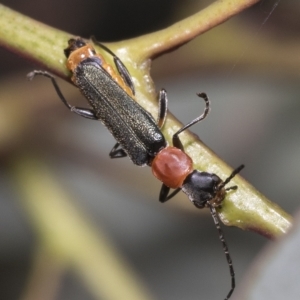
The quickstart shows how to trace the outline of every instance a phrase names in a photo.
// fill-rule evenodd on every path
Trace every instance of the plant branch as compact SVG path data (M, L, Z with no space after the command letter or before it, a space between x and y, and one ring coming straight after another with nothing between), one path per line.
M135 52L135 49L142 47L144 56L141 58L145 59L158 57L168 51L176 49L186 43L187 43L199 35L224 22L233 16L260 1L261 0L236 0L230 1L218 0L199 12L172 25L162 30L139 37L131 39L126 41L126 46L129 53Z
M137 101L148 111L153 115L157 115L157 108L156 91L150 75L150 57L155 57L166 51L169 51L187 42L204 31L225 21L230 17L258 1L259 0L219 0L202 11L163 30L137 38L107 45L124 61L132 76L136 87ZM28 58L64 78L70 80L70 76L65 66L65 58L62 51L67 45L67 41L71 35L40 23L0 5L0 44L12 51ZM223 205L219 211L219 215L224 224L231 226L237 226L243 229L254 230L268 237L275 237L287 231L291 224L291 217L280 208L265 198L248 183L239 176L232 179L232 183L240 188L236 191L228 193ZM195 168L215 173L225 180L232 170L206 146L191 133L185 132L181 136L186 151L193 160ZM182 125L169 113L163 132L166 138L170 142L172 136Z

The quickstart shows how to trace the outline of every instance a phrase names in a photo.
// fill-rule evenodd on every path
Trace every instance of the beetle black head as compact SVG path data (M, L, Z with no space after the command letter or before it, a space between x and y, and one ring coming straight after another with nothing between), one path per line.
M72 52L80 48L85 46L86 44L86 43L82 38L76 37L78 38L73 38L69 39L68 44L70 45L65 49L64 50L65 56L68 58Z
M182 187L182 191L187 194L189 198L194 204L198 208L203 208L209 204L215 207L218 207L224 199L227 190L237 189L237 186L233 186L226 189L225 186L229 181L245 167L242 165L232 172L232 173L224 182L215 174L204 172L200 172L196 170L189 174L185 180Z

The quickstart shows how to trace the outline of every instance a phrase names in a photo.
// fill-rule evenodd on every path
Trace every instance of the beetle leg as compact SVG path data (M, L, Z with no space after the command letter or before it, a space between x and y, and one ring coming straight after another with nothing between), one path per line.
M115 158L119 158L126 157L127 155L127 153L122 149L124 148L121 148L119 143L116 143L112 149L109 154L110 158L114 159Z
M159 93L159 106L158 113L157 124L160 129L162 128L165 122L167 113L167 105L168 103L167 94L166 90L162 89Z
M174 190L171 194L169 194L170 188L164 184L163 183L160 191L159 200L162 203L164 203L174 197L177 193L181 191L181 188L178 188Z
M200 93L196 95L204 100L206 105L203 113L198 117L193 120L189 123L184 126L176 132L173 136L173 146L178 148L182 150L183 152L183 146L180 140L178 135L182 132L204 119L206 119L205 118L209 112L210 107L210 103L208 98L206 94L204 93Z
M41 75L50 78L53 85L60 99L69 110L83 117L93 120L98 120L98 119L93 110L85 108L76 107L69 104L63 95L56 81L54 76L47 72L45 71L35 70L27 74L27 79L31 80L37 75Z
M128 87L131 89L133 95L135 95L135 90L133 82L130 74L128 70L121 60L116 56L114 56L114 62L117 68L119 73Z

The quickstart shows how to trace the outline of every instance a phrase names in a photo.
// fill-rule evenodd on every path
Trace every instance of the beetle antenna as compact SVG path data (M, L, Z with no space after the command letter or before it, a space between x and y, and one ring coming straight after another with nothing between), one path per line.
M221 184L219 185L218 190L220 190L232 180L245 166L245 165L241 164L243 165L241 165L233 171L229 177ZM226 191L230 190L234 190L237 189L237 186L233 186L228 188L227 187Z
M231 257L229 253L229 251L223 232L220 226L219 220L217 216L216 209L215 207L208 202L207 202L216 228L218 230L219 238L222 244L224 253L226 257L227 263L228 265L231 278L231 288L225 299L226 300L228 300L232 294L235 288L235 274L233 266Z

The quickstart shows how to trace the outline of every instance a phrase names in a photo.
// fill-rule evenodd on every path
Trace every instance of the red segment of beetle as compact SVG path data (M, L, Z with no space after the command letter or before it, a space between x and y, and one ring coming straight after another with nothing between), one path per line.
M75 40L70 39L72 40L69 41L69 50L70 48L74 49L75 48L76 50L73 50L70 54L67 60L67 64L66 65L69 70L73 73L74 73L74 71L81 62L88 58L90 58L96 56L96 52L94 48L91 45L87 44L78 48L77 49L74 47L76 46L71 43L74 41L75 44ZM103 58L101 57L100 57L101 59ZM74 82L73 78L72 79Z
M69 54L66 65L69 70L74 74L74 71L78 65L83 61L88 58L97 57L102 61L101 66L113 79L130 97L134 98L132 91L125 83L122 77L114 70L112 66L105 61L104 57L96 52L92 44L85 43L82 39L79 38L75 39L69 39L69 47L65 51ZM73 75L72 80L76 84L76 80ZM78 43L78 41L81 42L82 43Z
M167 147L162 149L154 159L151 166L153 175L161 181L167 186L173 189L181 187L185 179L193 170L193 163L191 158L185 153L181 150L175 147Z

